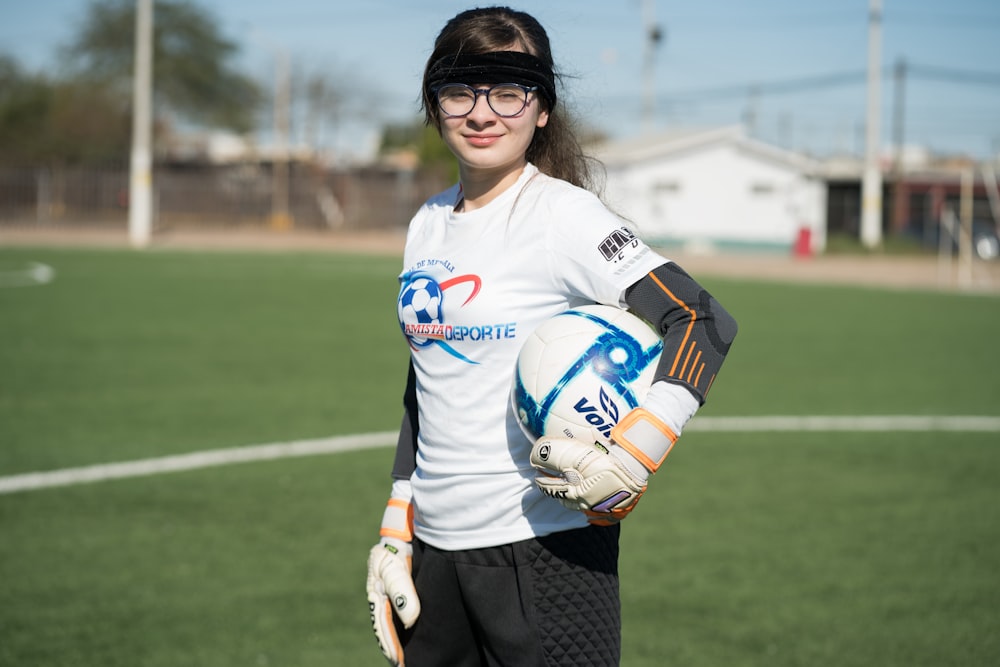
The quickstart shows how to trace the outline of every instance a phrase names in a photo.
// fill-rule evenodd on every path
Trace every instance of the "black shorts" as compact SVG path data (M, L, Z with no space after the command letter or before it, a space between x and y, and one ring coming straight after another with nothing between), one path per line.
M460 551L443 551L414 540L414 578L422 610L414 627L405 632L399 627L407 667L614 667L620 663L621 626L618 569L619 527L591 526L497 547Z

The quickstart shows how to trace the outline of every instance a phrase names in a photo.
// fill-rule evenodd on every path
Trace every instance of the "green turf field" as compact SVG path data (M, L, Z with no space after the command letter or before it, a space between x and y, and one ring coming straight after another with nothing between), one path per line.
M623 529L624 666L917 666L1000 665L1000 432L713 432L690 430ZM0 287L0 476L265 443L392 430L398 425L407 352L394 317L398 259L311 253L228 253L0 248L0 273L38 261L56 269L54 283L28 287ZM252 463L0 495L0 665L147 666L372 666L384 664L370 633L364 586L366 552L374 541L388 488L392 450L381 449ZM700 277L740 321L741 334L701 416L830 415L1000 415L1000 298L761 283Z

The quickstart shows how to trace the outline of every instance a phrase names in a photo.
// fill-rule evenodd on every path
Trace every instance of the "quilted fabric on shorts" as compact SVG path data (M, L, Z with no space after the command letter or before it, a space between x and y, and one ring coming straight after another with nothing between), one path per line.
M547 663L553 667L618 667L621 650L621 618L618 574L617 570L619 527L592 527L553 534L536 540L541 548L533 564L533 601L538 628Z

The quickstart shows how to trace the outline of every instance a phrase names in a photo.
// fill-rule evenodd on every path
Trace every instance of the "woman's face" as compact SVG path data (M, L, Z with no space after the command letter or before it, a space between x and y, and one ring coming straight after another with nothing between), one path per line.
M526 161L525 154L537 128L545 127L549 115L537 93L529 93L527 105L517 116L503 117L496 114L489 105L485 95L478 95L472 111L464 117L451 117L440 114L442 138L458 160L461 173L471 175L477 171L503 171L523 167ZM478 84L471 87L478 89L488 88L490 84Z

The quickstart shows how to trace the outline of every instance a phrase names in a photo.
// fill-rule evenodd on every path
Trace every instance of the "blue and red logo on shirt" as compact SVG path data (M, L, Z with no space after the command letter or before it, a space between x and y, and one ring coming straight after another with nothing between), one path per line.
M413 350L418 350L434 345L443 349L451 355L471 364L477 363L456 350L453 343L470 341L475 343L516 337L516 323L463 325L449 324L445 315L446 291L460 285L465 285L470 292L458 307L463 308L475 299L481 290L482 282L479 276L472 274L459 275L440 282L426 272L412 271L403 274L400 279L401 287L397 302L397 312L401 328Z

